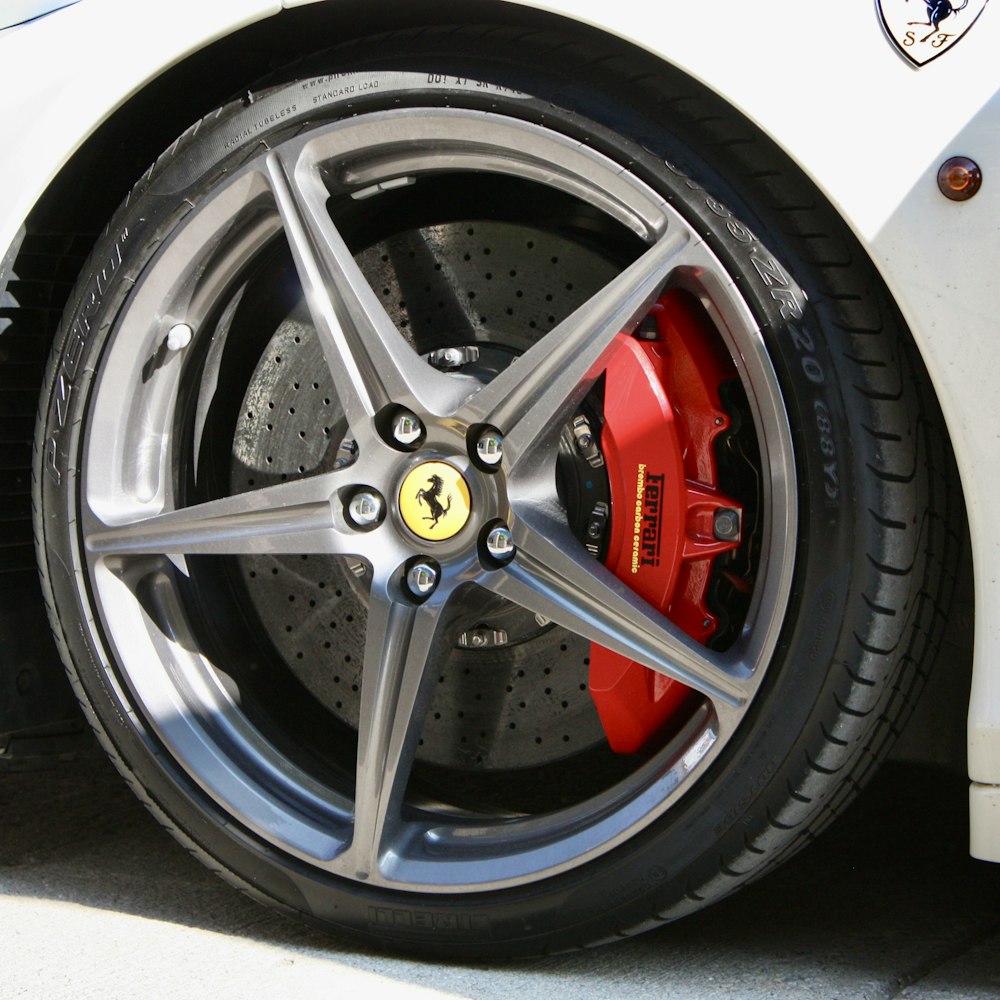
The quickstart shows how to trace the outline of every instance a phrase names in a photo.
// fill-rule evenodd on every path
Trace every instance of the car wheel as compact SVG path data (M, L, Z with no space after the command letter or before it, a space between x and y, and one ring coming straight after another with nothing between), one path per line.
M595 60L589 41L494 28L403 34L335 50L198 122L143 177L95 250L57 337L37 440L38 553L56 635L75 684L107 749L155 814L201 859L256 896L329 925L426 954L526 954L594 942L670 919L725 894L807 841L860 786L913 701L939 628L948 538L933 408L896 317L865 256L809 184L737 114L687 79L643 57Z

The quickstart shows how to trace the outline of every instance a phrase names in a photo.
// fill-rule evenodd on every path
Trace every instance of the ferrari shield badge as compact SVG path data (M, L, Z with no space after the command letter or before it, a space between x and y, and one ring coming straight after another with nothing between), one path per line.
M921 66L945 53L971 29L987 5L988 0L875 0L882 24L889 38L906 59L916 66Z

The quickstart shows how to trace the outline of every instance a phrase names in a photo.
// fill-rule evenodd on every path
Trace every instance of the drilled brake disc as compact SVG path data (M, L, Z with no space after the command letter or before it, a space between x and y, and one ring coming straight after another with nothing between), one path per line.
M501 222L458 222L409 232L371 246L359 261L394 322L423 354L451 345L495 345L519 354L531 343L525 334L540 337L612 277L616 268L599 253L584 254L577 241ZM510 769L548 764L602 743L605 737L588 689L590 643L511 605L492 602L475 628L464 631L440 665L438 681L423 729L417 758L427 763L456 768ZM364 567L338 557L257 555L238 557L245 591L278 656L324 708L355 729L358 723L366 614ZM280 324L263 354L246 391L233 449L232 487L235 492L331 469L351 456L343 444L342 414L313 329L303 309Z

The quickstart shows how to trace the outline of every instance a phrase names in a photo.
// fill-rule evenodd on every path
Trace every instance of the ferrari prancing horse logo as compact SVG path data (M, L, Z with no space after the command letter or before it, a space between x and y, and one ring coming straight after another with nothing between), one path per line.
M882 24L888 36L900 52L913 64L919 67L945 53L969 31L984 9L989 0L875 0Z
M401 515L408 528L419 537L431 541L441 541L454 537L466 524L470 516L471 500L468 486L462 475L452 466L443 462L434 461L423 463L412 469L403 481L399 495L399 506Z

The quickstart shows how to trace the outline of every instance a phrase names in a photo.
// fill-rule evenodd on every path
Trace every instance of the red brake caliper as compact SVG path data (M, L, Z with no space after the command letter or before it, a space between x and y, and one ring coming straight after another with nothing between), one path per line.
M613 512L606 563L616 576L698 642L706 642L717 629L717 619L706 606L713 558L738 547L739 538L720 541L716 536L716 512L728 508L742 525L742 506L719 491L714 441L730 424L719 395L719 386L737 374L700 305L683 292L669 292L656 303L638 338L619 334L607 369L602 446L609 476ZM636 752L680 710L692 692L685 686L596 644L592 646L588 685L612 750L622 753Z

